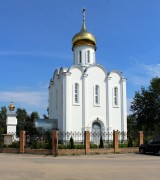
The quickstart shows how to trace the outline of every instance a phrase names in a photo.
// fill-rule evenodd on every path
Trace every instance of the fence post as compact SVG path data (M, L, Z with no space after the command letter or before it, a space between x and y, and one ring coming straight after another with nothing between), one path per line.
M25 131L21 130L20 133L20 153L24 153L25 143Z
M113 139L114 153L115 153L119 152L119 148L118 137L118 131L113 130Z
M144 140L144 136L143 131L139 131L138 136L139 134L138 139L138 145L139 145L143 144Z
M52 135L52 155L54 155L56 157L58 154L58 131L57 130L53 130Z
M89 154L90 152L90 132L89 131L85 131L84 134L85 150L85 154Z

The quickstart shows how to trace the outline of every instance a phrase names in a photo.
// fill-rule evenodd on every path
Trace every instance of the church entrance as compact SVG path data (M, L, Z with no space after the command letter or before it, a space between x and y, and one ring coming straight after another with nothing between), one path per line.
M100 144L101 131L102 129L101 124L98 122L94 122L92 125L92 136L91 140L92 138L92 143L98 145Z

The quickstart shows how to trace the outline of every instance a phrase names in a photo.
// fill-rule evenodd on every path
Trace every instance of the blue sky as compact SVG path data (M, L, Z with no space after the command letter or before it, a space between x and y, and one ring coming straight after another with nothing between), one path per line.
M82 22L82 8L86 7L86 24L88 31L94 34L97 40L97 50L96 55L97 63L101 64L109 71L119 69L127 79L127 94L128 108L134 96L135 92L140 90L141 86L147 87L151 79L156 76L160 76L160 13L159 9L160 5L160 0L91 0L17 0L0 0L0 106L7 105L14 100L16 107L25 108L27 112L38 111L39 115L47 114L48 98L48 87L50 79L53 75L55 69L62 66L67 67L71 66L73 61L72 57L71 42L73 36L80 31Z

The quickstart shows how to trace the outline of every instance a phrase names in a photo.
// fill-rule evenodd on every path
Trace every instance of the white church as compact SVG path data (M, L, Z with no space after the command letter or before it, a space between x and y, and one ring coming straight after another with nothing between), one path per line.
M119 71L115 70L109 72L101 65L96 62L96 39L94 35L87 31L85 23L85 10L83 10L83 20L82 27L79 33L73 36L72 41L73 60L73 64L70 68L63 67L56 69L53 76L50 81L49 86L49 119L56 119L58 123L58 128L60 131L71 132L81 132L87 130L91 132L97 130L103 132L113 132L113 130L118 130L121 132L127 132L127 118L126 95L126 80Z

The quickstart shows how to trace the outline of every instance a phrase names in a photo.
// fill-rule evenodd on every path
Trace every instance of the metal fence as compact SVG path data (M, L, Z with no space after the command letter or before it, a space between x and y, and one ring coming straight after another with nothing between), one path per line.
M25 148L38 149L52 149L52 131L47 131L42 128L40 129L32 129L32 131L26 131L25 136L26 134L26 139ZM70 132L58 131L58 148L61 149L70 149L74 148L77 149L81 149L85 148L85 143L84 132ZM113 148L113 132L90 132L90 147L93 148ZM139 137L138 132L133 131L135 132L127 132L129 133L122 132L118 132L119 146L119 148L128 147L138 147L138 139ZM144 132L144 142L145 142L159 136L160 138L160 132L150 131L146 132ZM15 141L10 145L8 146L4 144L4 135L0 134L0 147L19 147L19 137L17 137L17 141Z
M52 149L52 131L46 131L42 129L42 131L37 131L30 133L26 131L26 141L25 146L26 148L37 149Z
M108 147L113 147L113 132L97 132L93 131L95 132L91 132L90 140L91 144L91 148L96 148L101 147L99 148Z

